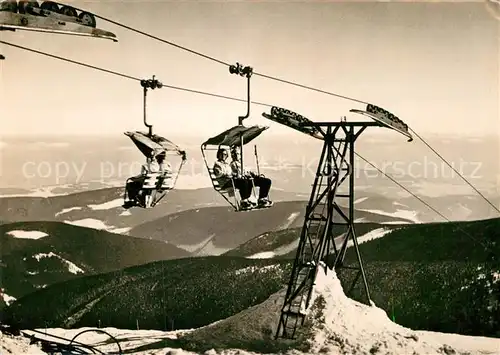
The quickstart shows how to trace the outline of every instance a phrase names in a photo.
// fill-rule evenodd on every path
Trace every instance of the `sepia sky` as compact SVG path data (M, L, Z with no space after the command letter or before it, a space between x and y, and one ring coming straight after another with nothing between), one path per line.
M255 72L276 77L377 104L394 113L416 131L423 134L497 134L500 130L500 74L500 23L486 9L483 3L396 3L258 1L104 1L65 2L226 62L253 66ZM1 134L120 134L124 131L142 129L142 88L138 82L97 71L0 44L0 51L7 59L0 62L1 78ZM21 31L0 33L1 40L32 48L140 78L149 78L154 74L164 84L242 98L246 98L246 79L229 73L227 67L98 19L97 27L114 32L119 39L117 43L101 39ZM236 124L238 115L246 114L246 104L164 88L148 92L148 116L157 133L167 136L169 132L211 136ZM251 83L252 100L288 108L316 121L338 120L341 115L356 119L348 110L363 105L253 75ZM261 113L270 111L267 107L252 105L250 118L244 124L268 124L271 128L269 134L286 134L289 129L263 119Z

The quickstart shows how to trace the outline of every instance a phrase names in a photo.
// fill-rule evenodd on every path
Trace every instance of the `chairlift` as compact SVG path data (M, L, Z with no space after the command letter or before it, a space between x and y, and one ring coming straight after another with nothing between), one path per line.
M156 80L153 75L153 79L140 81L144 89L144 125L149 128L148 132L137 131L124 133L133 141L136 146L146 158L146 165L143 165L143 170L141 174L127 179L123 207L128 208L136 206L144 208L151 208L158 204L166 195L170 190L174 189L182 167L186 160L186 153L175 144L169 140L152 132L152 125L148 124L146 120L146 93L148 88L161 88L162 84ZM176 173L172 172L168 156L180 157L181 161ZM156 161L159 165L158 171L152 171L150 167ZM165 168L163 162L167 163Z
M216 160L214 156L210 157L211 163L210 165L207 159L207 151L213 151L216 153L221 148L230 151L238 147L240 151L240 162L242 176L244 171L243 156L243 146L247 144L257 137L264 131L270 127L256 125L248 127L243 125L243 120L249 117L250 111L250 80L253 70L251 67L244 67L237 63L236 65L232 65L228 68L231 74L236 74L247 77L247 112L245 116L238 116L238 125L231 128L215 136L210 138L201 145L201 153L214 189L233 207L236 212L253 210L270 207L272 204L261 206L257 205L249 208L242 206L241 196L237 191L235 184L235 179L231 178L231 185L222 186L216 177L213 167ZM254 177L250 178L252 185L252 192L251 196L252 200L257 200L256 188L254 181ZM255 153L258 176L264 177L260 172L257 152L257 148L255 145Z
M241 207L241 199L234 184L234 179L231 179L232 185L225 189L220 184L215 175L213 168L215 160L215 156L207 158L207 152L212 151L214 155L221 148L230 151L236 147L242 148L245 145L253 140L270 127L257 125L249 127L246 127L242 125L237 125L215 136L210 138L201 145L201 152L214 189L238 212L248 210ZM252 192L254 200L256 198L256 190L255 185L253 185ZM258 166L258 157L256 149L255 151L258 174L260 170ZM243 154L241 154L241 164L243 167ZM212 163L210 165L208 160Z
M149 162L160 161L166 161L169 165L171 160L166 156L180 156L181 160L179 168L175 174L171 168L161 169L157 171L145 170L140 175L128 178L126 181L126 189L124 198L125 202L124 207L130 207L137 206L145 208L151 208L158 204L166 195L170 190L174 189L181 169L186 160L186 153L173 143L165 138L154 134L150 135L144 132L137 131L133 132L125 132L145 156ZM130 196L130 191L134 191L134 196Z

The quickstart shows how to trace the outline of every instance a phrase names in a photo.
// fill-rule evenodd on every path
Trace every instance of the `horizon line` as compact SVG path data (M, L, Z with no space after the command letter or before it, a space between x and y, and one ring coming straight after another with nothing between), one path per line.
M37 137L44 138L58 138L56 139L67 138L71 139L80 138L108 138L117 139L122 138L122 134L112 133L42 133L8 133L2 132L0 135L0 140L4 138L10 139L15 138L30 138L32 139ZM471 138L493 138L500 139L500 134L491 132L487 133L452 133L430 132L420 132L419 135L426 137ZM181 137L201 139L206 139L209 135L184 133L172 133L168 135L163 134L164 138L173 137ZM399 135L392 136L394 132L378 132L371 138L379 138L382 136L388 139L398 139ZM287 133L268 132L274 137L287 138L292 135L301 132L291 132ZM365 135L365 138L370 138Z

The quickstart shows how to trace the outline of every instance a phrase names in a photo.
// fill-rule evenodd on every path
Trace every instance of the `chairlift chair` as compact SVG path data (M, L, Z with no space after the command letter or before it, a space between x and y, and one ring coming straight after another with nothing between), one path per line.
M186 160L186 153L173 143L166 138L153 134L150 135L143 132L136 131L134 132L124 132L131 139L141 152L148 158L153 160L161 157L168 162L167 156L176 156L182 158L176 173L170 171L156 172L147 172L146 174L128 178L126 181L126 186L124 200L125 202L124 207L131 206L138 206L144 208L151 208L158 204L166 195L170 190L174 189L182 167ZM128 186L135 181L141 184L141 185L136 195L131 198L128 193Z
M153 76L152 79L142 80L140 83L143 89L143 94L144 124L148 129L148 133L138 131L125 133L145 156L152 161L160 159L168 162L167 155L181 156L181 162L175 176L171 171L149 172L126 179L126 184L123 207L127 208L135 206L146 208L152 208L162 200L170 190L174 188L183 165L186 160L186 153L175 144L169 140L161 136L154 134L152 130L153 126L147 122L146 108L147 94L148 89L153 89L162 88L164 85ZM130 184L141 185L134 187L135 194L132 198L128 192Z
M220 148L224 148L230 150L236 147L242 147L253 140L270 127L257 125L249 127L246 127L242 125L237 125L215 136L210 138L201 145L201 152L211 180L214 189L233 207L236 212L244 211L248 211L249 209L242 209L241 204L241 199L234 184L234 179L231 179L232 184L229 188L223 189L216 178L213 169L214 159L209 166L206 153L209 151L213 151L217 152ZM253 197L256 198L256 190L255 185L253 185L252 192ZM250 209L251 210L257 209L259 208Z
M229 188L225 188L218 183L212 166L209 165L207 161L206 152L210 150L214 151L224 148L231 150L238 145L240 149L241 169L244 170L243 157L243 146L253 140L269 127L256 125L249 127L243 126L243 120L247 119L250 115L250 79L253 72L253 68L236 63L236 65L230 65L229 70L230 74L234 74L246 77L247 81L247 111L245 115L238 117L238 125L227 130L214 137L210 138L201 145L201 152L211 180L214 188L237 212L256 209L254 208L248 209L242 208L241 200L241 196L237 197L235 185L234 178L230 178L232 183ZM256 190L253 178L252 179L252 195L256 197ZM256 161L258 169L258 159L256 154ZM264 206L266 208L271 206Z

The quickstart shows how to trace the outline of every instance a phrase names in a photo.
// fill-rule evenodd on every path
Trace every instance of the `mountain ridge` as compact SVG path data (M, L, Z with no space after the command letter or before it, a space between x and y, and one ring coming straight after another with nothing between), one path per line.
M98 274L158 260L188 257L190 253L171 244L163 242L118 234L51 221L34 221L32 222L20 222L0 225L0 243L1 263L0 270L2 277L0 281L5 294L17 298L37 290L41 287L90 274Z

